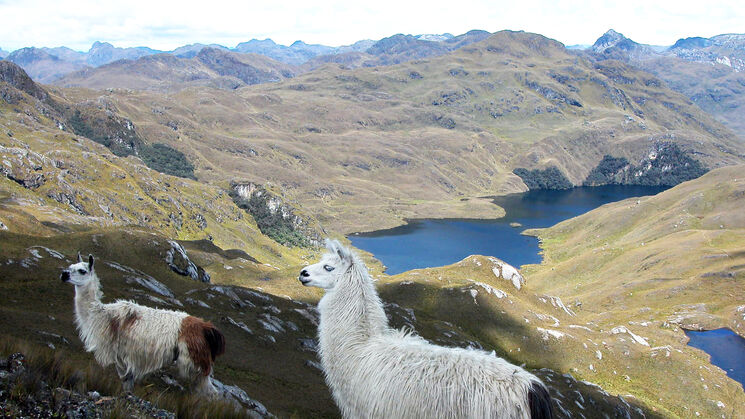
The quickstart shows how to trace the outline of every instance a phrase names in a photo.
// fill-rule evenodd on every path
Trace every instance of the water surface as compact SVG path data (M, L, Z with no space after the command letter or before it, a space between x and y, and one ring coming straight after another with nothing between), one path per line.
M684 331L690 340L688 345L703 350L711 356L711 363L725 371L728 376L742 384L745 388L745 338L741 337L731 330L726 328L722 328L708 331Z
M404 226L367 233L353 234L348 237L354 246L372 253L387 266L387 273L392 275L412 269L448 265L473 254L495 256L516 267L526 264L541 262L537 238L519 234L525 229L549 227L559 222L582 214L607 203L621 200L631 197L655 194L665 189L660 187L626 186L579 187L568 190L534 191L518 194L513 194L494 198L494 202L506 210L506 217L494 220L437 219L414 220ZM509 223L520 223L522 227L511 227Z

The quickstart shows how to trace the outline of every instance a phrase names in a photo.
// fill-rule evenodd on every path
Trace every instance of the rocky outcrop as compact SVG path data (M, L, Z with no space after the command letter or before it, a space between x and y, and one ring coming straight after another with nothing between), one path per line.
M297 215L295 208L287 203L279 196L269 191L261 185L251 182L231 182L230 195L238 206L248 212L254 217L261 232L281 244L291 246L316 246L320 244L323 230L315 224L311 218Z
M185 249L178 243L173 240L169 241L170 249L167 250L165 260L171 270L181 275L190 277L195 280L209 283L211 280L210 275L202 268L193 263L189 258Z
M90 418L107 417L115 412L125 411L133 417L176 418L175 414L157 407L150 402L130 394L112 397L102 397L96 390L83 393L61 387L53 388L48 379L39 373L38 366L30 367L23 353L18 352L10 355L7 359L0 360L0 411L4 417L49 417ZM24 385L33 382L33 386Z
M5 82L19 90L20 90L32 96L41 101L45 101L49 100L49 96L46 91L37 85L20 66L10 61L1 60L0 63L0 82Z
M46 179L43 171L44 165L44 157L37 153L21 148L4 147L0 144L0 154L3 158L0 161L0 174L28 189L37 189L45 183Z
M212 382L218 392L222 397L235 403L244 408L249 417L254 418L272 418L274 417L266 408L263 404L249 397L245 391L234 385L227 385L213 378Z

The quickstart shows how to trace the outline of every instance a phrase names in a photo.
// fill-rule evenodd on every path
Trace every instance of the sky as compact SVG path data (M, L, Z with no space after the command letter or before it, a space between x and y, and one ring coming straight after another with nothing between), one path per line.
M451 33L457 35L472 29L481 29L493 32L506 29L534 32L553 38L567 45L591 44L610 27L641 44L670 45L680 38L691 36L711 36L724 33L745 33L745 0L739 0L654 0L576 1L544 0L497 1L459 0L416 2L397 0L381 0L362 2L334 0L287 0L279 1L245 0L163 0L104 1L100 0L0 0L0 48L9 51L28 46L45 47L66 46L86 52L94 41L105 41L119 47L145 46L166 51L191 43L215 43L230 47L249 40L270 38L278 43L288 45L297 40L333 46L346 45L362 39L379 39L395 34Z

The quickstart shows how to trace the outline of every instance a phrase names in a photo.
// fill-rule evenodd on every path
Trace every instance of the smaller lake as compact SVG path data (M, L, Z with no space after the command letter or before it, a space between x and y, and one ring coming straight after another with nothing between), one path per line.
M635 197L655 194L667 188L655 187L613 185L597 187L580 187L567 190L542 190L496 197L493 201L507 212L504 218L492 220L436 219L414 220L407 224L391 229L367 233L353 234L348 236L354 246L370 252L387 267L387 273L393 275L412 269L441 266L454 263L470 255L477 254L496 257L516 267L526 264L541 263L537 238L521 235L522 231L529 228L543 228L582 214L607 203ZM521 223L520 227L511 227L509 223Z
M711 363L725 371L728 376L742 384L745 388L745 338L741 337L731 330L726 328L722 328L708 331L684 331L690 340L688 345L703 350L711 356Z

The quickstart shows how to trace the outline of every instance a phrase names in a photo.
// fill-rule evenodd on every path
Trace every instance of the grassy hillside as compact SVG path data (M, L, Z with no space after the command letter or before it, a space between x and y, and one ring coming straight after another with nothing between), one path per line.
M512 171L517 168L540 169L554 166L577 186L607 154L638 164L656 142L669 140L710 168L742 162L745 148L733 134L681 95L670 90L653 76L616 61L597 63L569 54L560 43L532 33L500 32L487 39L442 56L392 66L346 70L332 64L283 82L250 86L231 91L199 87L182 89L167 96L151 92L122 90L102 92L79 89L58 91L73 103L89 100L111 101L121 114L132 120L145 138L179 149L194 165L197 178L220 186L234 180L270 184L318 218L324 226L345 233L395 226L412 217L495 217L499 209L478 197L526 190L524 184Z
M0 223L12 232L45 235L95 228L137 226L171 237L187 240L208 239L225 249L240 249L261 262L255 264L257 271L273 270L268 265L280 267L300 264L301 250L285 248L260 233L253 218L235 205L226 190L195 181L166 175L150 170L136 157L117 157L102 145L62 129L55 119L46 115L45 109L36 99L16 90L12 90L22 99L12 104L0 101L0 186Z
M741 385L726 377L723 371L710 365L708 355L687 345L683 329L706 329L728 327L745 336L745 319L742 312L745 299L745 218L741 209L745 201L745 165L719 169L654 196L628 200L606 205L579 217L561 223L548 229L533 231L540 238L544 261L541 265L526 266L523 271L536 292L557 295L570 304L578 323L591 329L594 342L604 339L603 361L596 361L597 372L583 370L583 377L621 392L629 392L684 417L690 417L695 409L705 417L740 417L745 398ZM624 333L614 335L612 330L621 326L646 339L650 347L637 344ZM630 377L628 382L622 381L612 370ZM727 407L719 408L713 400L721 400ZM558 329L573 334L583 330ZM681 384L690 390L680 393Z
M276 280L290 297L265 293L265 286L275 282L245 268L244 262L219 249L185 242L190 258L212 274L213 284L197 282L172 272L163 261L168 238L138 229L108 229L43 237L0 232L0 240L7 244L0 255L0 287L5 303L0 309L1 357L6 358L11 351L22 350L38 359L65 359L62 363L50 363L50 368L59 368L55 385L84 392L97 389L103 396L117 395L119 387L114 368L100 369L90 354L83 352L73 324L73 288L58 279L60 270L72 261L77 250L97 254L97 271L101 279L106 301L124 298L151 306L183 310L214 322L226 336L228 352L215 363L215 378L228 385L237 385L279 417L339 417L319 368L315 350L317 319L313 306L318 299L318 290L309 290L288 274ZM483 290L483 285L468 284L439 288L392 283L381 286L392 325L416 329L426 338L447 346L477 347L495 351L515 362L524 362L525 357L513 350L515 341L529 354L531 345L544 345L540 337L504 316L500 299L485 293L473 294L472 289ZM555 398L558 418L605 413L610 417L659 417L636 399L615 397L564 372L559 354L528 362L528 366L548 383ZM173 380L176 372L170 369L150 377L136 389L136 394L158 406L184 415L198 409L218 409L222 406L196 403ZM225 277L215 265L241 272L243 288L221 284ZM533 301L535 313L547 316L557 310ZM475 262L491 263L485 258L474 257L459 272L474 272ZM505 280L484 279L494 287L505 287ZM522 296L515 292L514 302L522 307ZM478 320L485 328L473 328L473 323ZM452 268L441 272L451 274L458 272Z

